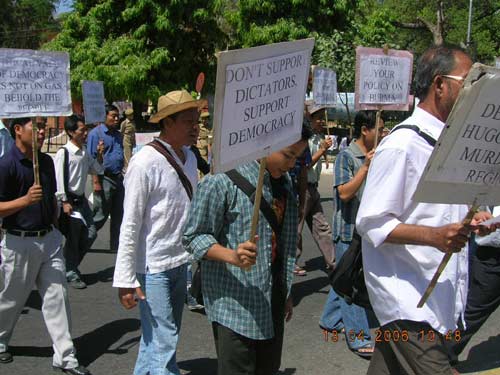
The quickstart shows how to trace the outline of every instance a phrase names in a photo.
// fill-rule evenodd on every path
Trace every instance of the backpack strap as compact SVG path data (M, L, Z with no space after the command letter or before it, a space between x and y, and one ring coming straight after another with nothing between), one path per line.
M225 173L237 187L245 193L249 198L253 204L255 200L255 192L256 188L244 177L236 170L232 168L232 170L225 172ZM281 233L282 226L278 224L278 220L274 211L265 199L261 199L260 210L268 222L278 238Z
M157 151L164 156L174 169L177 173L182 184L190 200L192 200L193 194L193 188L189 179L185 174L182 168L178 164L173 156L167 148L159 141L156 139L146 145L151 146Z
M391 134L395 131L401 129L409 129L414 131L415 132L427 142L430 146L434 147L437 141L431 136L426 133L422 132L418 126L414 125L404 125L404 124L396 127L392 129Z

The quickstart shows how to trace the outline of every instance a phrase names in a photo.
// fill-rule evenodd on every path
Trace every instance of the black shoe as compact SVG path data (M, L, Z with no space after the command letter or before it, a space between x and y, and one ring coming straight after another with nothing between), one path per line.
M87 286L87 284L79 278L75 278L69 281L68 280L68 285L76 289L85 289Z
M56 371L60 371L67 374L78 375L91 375L90 371L86 368L83 366L77 366L79 367L69 369L65 369L58 367L54 367L52 368Z
M0 363L4 364L9 363L13 361L13 357L12 357L11 353L6 351L7 352L4 352L0 353Z

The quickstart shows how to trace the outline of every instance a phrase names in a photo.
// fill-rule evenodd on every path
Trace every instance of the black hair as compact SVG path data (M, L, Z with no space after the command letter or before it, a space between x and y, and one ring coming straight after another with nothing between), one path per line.
M113 105L109 104L108 103L105 107L106 116L109 112L114 111L115 111L119 113L119 111L117 107Z
M31 117L28 117L24 118L16 118L9 121L9 129L11 136L14 140L16 139L16 135L14 127L16 126L14 125L19 125L23 126L27 124L28 122L32 121L32 118Z
M361 134L362 127L364 126L368 129L373 129L376 125L376 111L359 111L356 115L354 121L354 125L353 134L355 138L359 138Z
M414 80L415 94L421 101L427 97L430 88L434 79L437 75L445 75L450 73L456 66L456 57L457 53L462 53L469 57L467 52L458 46L450 45L444 45L440 46L434 46L426 50L418 61L417 67Z
M310 123L308 120L304 119L302 129L301 135L301 139L302 141L306 141L310 139L312 137L313 133Z
M78 122L83 122L81 123L85 124L85 121L83 116L78 115L74 114L66 118L64 124L64 128L70 139L73 137L69 134L69 131L75 132L78 128Z

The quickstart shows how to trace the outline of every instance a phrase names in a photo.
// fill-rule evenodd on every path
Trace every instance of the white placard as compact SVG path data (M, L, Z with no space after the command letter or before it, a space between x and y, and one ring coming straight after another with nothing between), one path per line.
M106 103L104 95L104 89L102 81L88 81L84 80L82 83L82 89L83 105L85 120L85 124L91 124L95 123L104 122L106 117L105 107Z
M500 201L500 101L500 70L479 64L475 64L466 79L462 90L448 119L447 124L440 137L417 188L414 199L420 202L470 204L474 202L483 205L498 205Z
M319 67L314 68L313 85L313 98L315 106L334 107L336 106L337 88L337 79L335 71Z
M298 41L281 43L239 50L220 52L218 60L214 121L214 172L224 172L244 163L266 156L299 140L302 128L304 100L310 64L310 58L315 39L307 39Z
M43 116L67 116L72 114L69 72L69 55L64 52L46 52L31 50L9 49L0 49L0 117L7 118L13 118Z
M500 68L500 57L496 57L495 67L498 68Z
M413 60L413 56L409 51L387 50L363 47L357 47L356 52L356 109L376 109L399 110L408 110L409 96L409 90L411 82Z

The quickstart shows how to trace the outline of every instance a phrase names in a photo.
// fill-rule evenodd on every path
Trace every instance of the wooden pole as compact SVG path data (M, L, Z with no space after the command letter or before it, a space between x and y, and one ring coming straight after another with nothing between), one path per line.
M327 108L325 108L325 122L327 131L327 135L330 136L330 133L328 123L328 117Z
M255 237L257 233L258 224L260 213L260 205L262 197L263 187L263 183L266 166L267 159L265 157L260 160L260 164L258 180L255 197L251 228L250 242L255 243ZM244 268L245 271L250 271L251 266Z
M434 289L441 274L445 268L450 259L453 254L451 252L445 254L434 275L432 279L419 302L416 308L422 308L425 303ZM472 205L462 223L466 225L470 224L478 208L475 201L473 205Z
M376 114L376 118L375 129L376 130L375 135L374 149L377 147L378 143L379 133L378 129L379 129L381 117L382 109L379 109Z
M32 117L32 151L33 153L32 157L34 177L34 184L36 185L40 185L39 169L38 154L38 140L37 142L38 134L38 128L36 120L36 117Z

